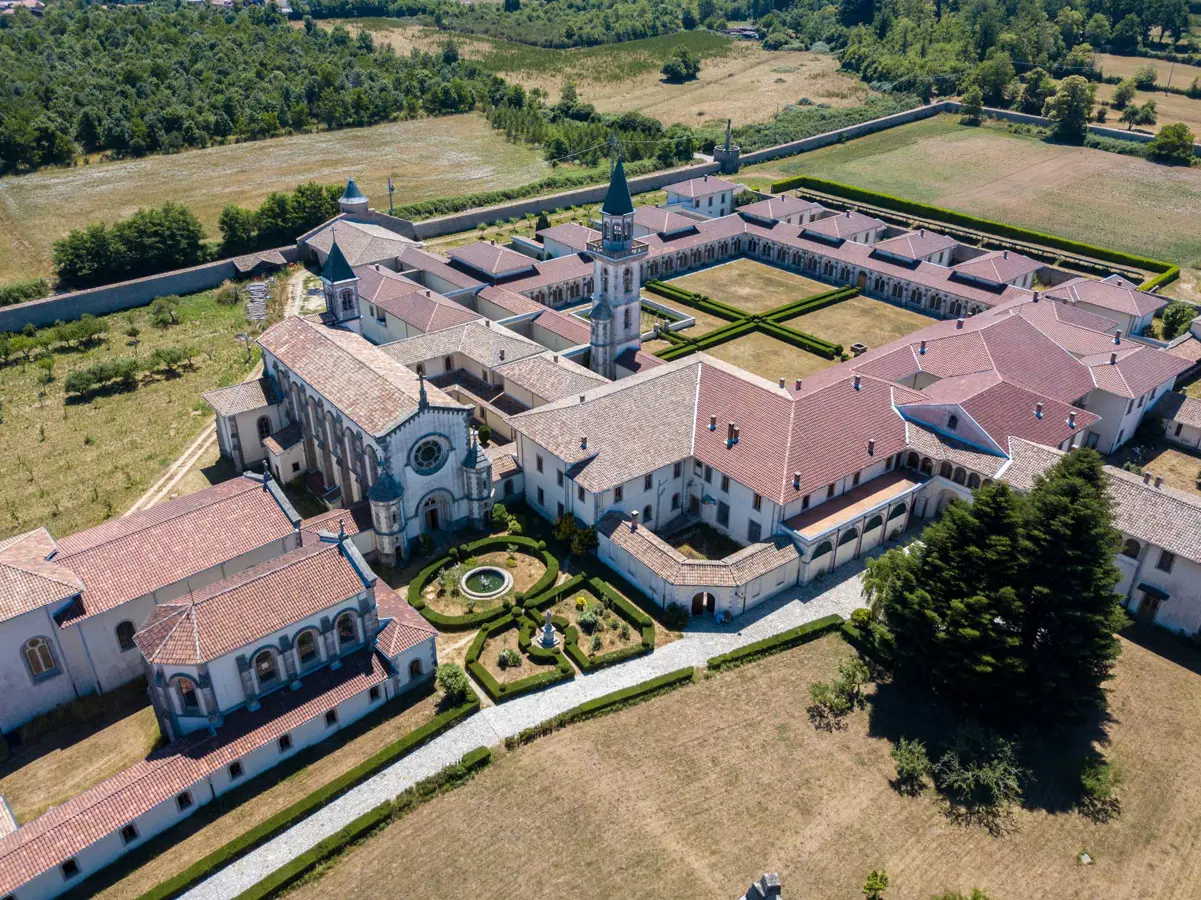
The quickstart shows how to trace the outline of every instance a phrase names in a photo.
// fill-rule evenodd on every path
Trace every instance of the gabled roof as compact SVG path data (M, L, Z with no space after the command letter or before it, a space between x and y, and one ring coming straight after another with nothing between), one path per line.
M434 331L475 320L481 317L460 304L446 298L391 270L379 265L360 267L354 271L360 278L358 289L361 300L372 304L422 332Z
M259 343L294 373L368 434L377 437L387 434L418 410L420 389L417 374L399 363L381 347L376 347L360 336L340 329L329 328L307 317L291 316L269 328L259 337ZM430 404L455 408L460 406L438 388L426 387Z
M1180 374L1191 367L1188 361L1147 346L1126 342L1121 345L1114 345L1109 351L1083 357L1081 361L1088 366L1097 386L1106 391L1125 398L1137 398L1167 382L1172 382Z
M764 220L775 221L781 221L788 216L809 211L824 211L824 207L815 201L805 200L792 195L785 194L764 199L738 208L736 213L748 215Z
M601 207L601 213L610 215L627 215L633 213L633 204L625 174L623 162L619 159L612 170L609 186L604 200Z
M406 248L414 248L414 241L381 225L370 222L359 221L344 214L300 238L298 242L327 254L331 252L336 232L338 246L350 267L394 260Z
M869 230L885 227L885 223L881 220L864 214L854 210L849 210L822 218L816 219L803 226L804 231L812 232L820 235L849 240L854 236Z
M1156 405L1155 412L1167 420L1175 421L1192 427L1201 428L1201 399L1196 398L1176 391L1169 391L1162 396Z
M524 315L540 312L548 308L543 305L517 292L501 286L488 286L479 291L478 297L491 303L506 311L512 316Z
M485 241L479 241L448 250L446 255L453 261L485 274L492 278L508 277L518 272L532 268L537 261L533 258L503 246Z
M1155 312L1168 305L1168 301L1162 297L1137 290L1123 279L1110 279L1100 280L1085 278L1078 278L1059 285L1047 291L1045 295L1071 303L1085 303L1123 314L1139 317Z
M400 249L397 258L402 266L431 274L454 285L456 289L479 288L486 283L449 265L447 258L409 244Z
M890 253L908 259L922 259L958 245L958 241L946 235L920 228L918 231L913 231L877 242L874 246L876 250Z
M576 396L592 388L609 383L606 379L561 356L556 357L549 350L541 354L527 357L520 360L499 365L497 370L507 382L525 389L547 402L553 402L566 397Z
M349 543L343 546L320 539L178 599L157 605L134 639L148 662L164 665L200 665L255 643L275 632L344 603L375 582L375 577Z
M0 541L0 622L19 616L45 606L62 602L82 592L85 584L74 572L50 560L57 550L57 546L44 526Z
M589 227L572 222L566 222L538 231L536 236L543 242L552 241L563 244L577 252L585 252L589 241L600 239L600 233Z
M510 362L544 352L546 348L501 325L486 321L476 321L380 346L378 350L391 359L406 366L458 352L490 369L503 362Z
M550 309L544 309L538 316L533 319L532 323L576 344L590 343L591 331L590 325L574 315Z
M736 190L738 186L732 182L710 175L706 175L678 183L666 185L665 189L668 193L690 198L704 197L719 192Z
M423 641L438 637L439 632L389 586L382 581L377 581L375 591L378 613L381 621L387 620L384 627L376 637L376 646L381 653L391 659Z
M1005 250L1003 251L991 251L952 266L954 270L964 275L998 284L1011 284L1023 276L1042 268L1043 264L1016 252Z
M213 407L217 415L227 417L267 407L279 402L270 379L266 377L262 377L202 393L202 397Z
M85 585L80 609L72 623L115 607L293 534L300 520L274 481L251 475L243 475L192 494L60 539L55 564L76 574Z
M636 209L634 215L634 223L654 233L662 235L685 231L699 229L700 223L696 220L662 208L654 206L644 205Z

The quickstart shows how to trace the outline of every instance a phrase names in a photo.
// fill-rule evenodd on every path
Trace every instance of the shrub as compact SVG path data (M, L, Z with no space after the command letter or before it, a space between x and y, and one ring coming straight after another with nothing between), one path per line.
M869 628L872 622L872 614L870 609L862 607L853 610L850 619L851 624L857 628L864 629Z
M237 286L227 280L221 284L214 294L214 299L218 305L227 306L235 306L238 302L239 296Z
M129 358L116 358L98 362L87 368L70 373L64 383L66 394L80 396L107 388L126 390L135 386L138 368L136 360Z
M178 296L170 295L155 299L150 308L150 318L153 325L160 328L167 328L177 324L179 320L178 308L180 299Z
M465 671L455 663L443 663L438 666L436 672L436 684L443 694L443 703L448 707L460 706L470 694L470 686Z
M687 608L680 604L674 602L669 604L664 608L661 618L665 627L673 631L680 631L688 625L690 618Z
M599 619L599 613L595 608L584 611L577 616L577 623L581 630L588 634L592 634L596 629Z
M668 82L679 82L694 79L698 76L701 66L699 55L685 47L677 47L669 56L660 70Z
M0 286L0 307L18 304L48 296L50 292L50 286L47 280L43 278L38 278L20 281L9 285Z
M1170 340L1188 330L1190 323L1198 314L1197 308L1190 303L1184 301L1176 300L1169 304L1162 313L1162 322L1163 336L1164 340Z
M992 730L974 723L967 723L956 730L951 745L931 768L935 785L951 804L953 813L966 821L981 824L994 833L1000 830L1002 821L1022 795L1022 783L1028 773L1018 764L1015 745Z
M600 635L598 633L592 637L590 644L590 651L593 655L602 649L602 640Z
M1087 764L1082 768L1080 777L1082 793L1081 810L1083 814L1094 822L1105 823L1117 818L1121 812L1121 803L1116 791L1121 781L1120 774L1114 766L1104 761L1095 761Z
M520 667L523 662L523 658L519 652L512 648L506 648L499 653L497 665L502 669Z
M492 438L492 430L490 426L485 423L479 426L478 431L478 436L480 443L484 446L488 446Z
M832 682L817 682L811 686L810 691L812 703L807 712L814 725L823 730L835 730L842 727L842 719L854 709L863 705L863 686L870 680L870 673L866 665L857 656L843 660L840 664L837 678Z
M882 896L889 886L889 878L886 872L882 870L872 870L865 881L863 890L866 900L881 900Z
M150 364L153 368L161 370L167 374L175 375L181 367L188 366L196 352L189 347L164 347L156 348L150 357Z
M901 794L916 795L924 789L926 779L932 771L924 743L915 739L901 737L890 751L898 772L894 786Z

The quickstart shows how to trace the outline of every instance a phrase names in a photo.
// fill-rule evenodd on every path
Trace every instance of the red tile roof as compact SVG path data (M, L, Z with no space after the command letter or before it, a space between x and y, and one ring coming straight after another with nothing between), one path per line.
M577 252L586 252L588 241L600 239L600 233L589 227L572 222L567 222L538 231L537 236L542 242L553 241L569 247Z
M738 207L737 212L768 220L780 221L791 215L795 215L811 211L816 213L825 209L820 203L799 198L788 194L769 198Z
M276 498L277 486L266 489L260 478L241 476L193 494L60 539L54 563L79 575L86 587L82 595L82 615L72 621L94 615L275 542L293 533L295 523Z
M665 190L670 194L676 194L690 198L702 197L722 191L732 191L737 189L737 185L715 176L707 175L682 182L666 185Z
M338 534L343 527L346 534L353 535L373 529L370 506L366 500L345 508L335 508L302 521L300 525L302 536L307 542L311 536L314 541L319 533Z
M371 303L423 332L433 331L479 319L479 315L459 304L425 288L415 282L381 266L367 266L354 270L360 279L358 287L361 300Z
M532 321L537 325L576 344L588 344L591 339L591 330L590 325L574 315L550 309L546 309Z
M956 246L960 243L949 236L924 229L920 229L880 241L874 245L876 249L909 259L918 260Z
M488 286L479 291L478 296L504 309L513 315L523 315L544 310L545 306L518 293L505 287L495 286Z
M216 659L297 622L333 608L362 592L375 578L360 573L356 563L338 544L318 540L178 599L157 605L134 638L147 661L158 664L199 665Z
M104 836L112 834L136 818L194 786L203 779L349 699L385 681L392 674L385 659L370 648L342 657L342 666L335 671L326 667L305 678L299 691L279 690L263 697L259 710L240 709L231 714L217 733L197 732L152 753L149 757L53 809L0 840L0 895L6 896L41 873L54 869Z
M269 378L262 377L202 393L202 397L212 406L217 415L227 417L267 407L277 402L273 386Z
M881 220L853 210L849 210L812 221L804 225L802 229L819 234L848 240L855 236L867 231L885 227L885 223Z
M13 618L47 605L64 601L84 590L83 581L73 571L47 559L57 551L57 546L45 527L0 540L0 622Z
M952 268L962 274L1000 284L1011 284L1018 279L1043 267L1043 264L1016 252L1006 250L988 252L952 266Z
M642 206L635 209L634 218L635 225L645 228L651 232L659 234L689 229L698 227L700 223L694 219L656 206Z
M389 586L379 580L376 585L376 602L381 621L389 620L376 638L376 645L380 652L391 659L421 642L438 636L439 632Z
M1168 301L1162 297L1137 290L1123 280L1100 280L1079 278L1064 283L1046 291L1047 296L1073 303L1085 303L1136 317L1155 312L1168 305Z
M1177 422L1197 428L1201 428L1201 399L1190 396L1174 391L1169 391L1163 395L1157 403L1155 410L1157 414L1168 420Z
M1137 398L1167 382L1173 381L1179 375L1191 367L1188 361L1150 347L1127 342L1106 352L1083 357L1081 361L1088 366L1097 386L1109 392L1125 398Z
M594 268L592 259L582 254L574 253L536 263L534 273L505 279L504 286L510 290L522 293L591 276Z
M534 266L535 259L503 246L482 241L447 250L448 258L494 277L504 276Z

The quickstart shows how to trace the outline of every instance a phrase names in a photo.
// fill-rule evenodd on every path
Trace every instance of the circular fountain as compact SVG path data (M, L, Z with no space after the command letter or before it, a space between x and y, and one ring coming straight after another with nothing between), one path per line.
M470 570L463 575L460 582L460 588L465 596L478 600L486 600L495 598L509 591L514 583L511 574L504 569L496 566L481 566Z

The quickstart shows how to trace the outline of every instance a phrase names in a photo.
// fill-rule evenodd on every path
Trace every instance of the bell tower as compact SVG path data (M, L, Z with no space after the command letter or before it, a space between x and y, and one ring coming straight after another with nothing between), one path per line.
M327 323L348 329L360 333L360 307L357 289L359 278L350 266L338 244L335 230L329 252L321 273L321 278L326 304Z
M590 369L611 380L616 377L616 359L627 348L639 349L641 331L640 266L648 251L647 244L633 238L634 210L622 162L618 160L612 170L610 183L601 211L602 229L601 240L588 241L587 248L594 261L594 294L590 317L591 327Z

